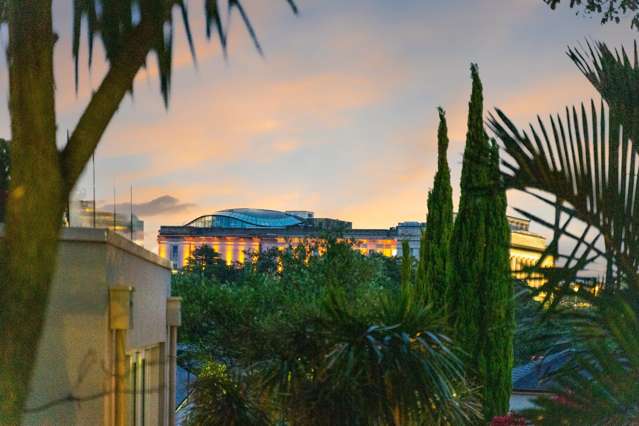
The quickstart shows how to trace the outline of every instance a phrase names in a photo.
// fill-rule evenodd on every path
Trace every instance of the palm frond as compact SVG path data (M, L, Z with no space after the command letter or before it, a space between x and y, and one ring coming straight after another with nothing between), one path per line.
M530 410L526 413L536 424L547 425L565 424L624 425L636 424L639 420L639 406L635 398L639 391L639 322L635 311L626 300L630 295L624 292L620 294L604 295L596 301L596 308L588 313L566 312L559 320L571 323L576 334L570 343L577 349L571 362L547 379L555 381L553 388L555 396L538 399L536 408Z
M294 350L297 359L281 358L273 364L276 388L281 393L290 414L295 416L295 423L315 425L344 424L362 425L409 424L472 424L480 418L481 412L475 393L465 379L463 365L455 351L453 343L440 332L444 321L427 306L413 302L413 298L406 290L382 300L372 317L351 310L345 292L334 289L328 294L311 340L324 342L315 352Z
M233 426L237 425L256 426L267 426L271 423L267 413L256 399L256 393L251 391L249 381L241 371L232 371L223 364L209 361L202 369L197 379L191 388L191 393L189 397L192 407L189 411L186 420L186 425L209 426Z
M113 63L124 45L131 42L133 31L141 25L150 25L154 33L151 51L156 54L161 94L166 105L169 99L172 65L174 24L173 15L174 6L179 8L192 58L196 63L196 53L189 20L187 5L185 0L128 0L120 1L74 0L72 51L74 62L76 92L78 88L79 62L83 21L86 21L86 27L88 54L88 67L92 66L95 37L99 36L102 41L107 61ZM227 38L228 29L222 22L220 11L221 0L205 0L204 5L207 38L211 38L213 25L219 37L219 42L226 58ZM262 48L248 15L240 0L227 0L229 15L233 9L237 9L258 52L262 55ZM294 0L285 0L296 15L298 10ZM0 14L2 8L0 3Z
M639 276L639 141L639 71L636 44L632 62L624 50L612 52L604 43L587 44L587 50L569 48L568 55L601 94L605 104L566 108L564 116L552 116L545 122L540 118L526 131L520 130L500 109L489 117L489 126L502 143L505 153L503 167L506 185L531 195L554 210L554 220L544 219L533 213L518 210L522 214L550 230L554 235L544 256L556 257L557 265L551 268L540 268L541 261L530 271L543 274L547 281L538 291L545 294L545 302L550 308L545 315L560 321L570 329L570 337L560 343L572 345L576 353L572 362L553 376L555 397L538 400L539 407L527 413L536 424L568 424L579 423L609 425L636 424L639 420L639 404L635 401L639 390ZM575 306L562 303L568 299L578 302Z
M583 104L580 109L566 107L564 119L558 115L549 119L550 127L539 118L537 129L531 125L529 132L519 130L499 108L489 119L489 126L502 143L506 154L503 163L507 185L530 194L556 210L555 222L547 221L532 213L519 210L521 214L539 223L555 234L548 250L555 250L560 239L569 240L573 250L563 256L562 268L565 272L571 269L575 272L564 276L562 280L549 279L545 292L551 287L571 285L585 269L601 264L605 265L606 273L605 285L610 288L618 288L624 285L637 286L636 271L639 266L639 249L636 229L639 223L635 218L639 213L638 153L630 147L632 143L627 132L622 131L619 125L614 125L606 132L608 111L602 103L598 109L591 100L589 112ZM583 224L581 232L576 232L575 222ZM540 273L551 274L551 270L542 271Z

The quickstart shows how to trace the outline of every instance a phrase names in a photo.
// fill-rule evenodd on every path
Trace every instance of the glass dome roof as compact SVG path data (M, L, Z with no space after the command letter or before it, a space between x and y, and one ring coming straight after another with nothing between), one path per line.
M209 228L217 227L222 228L283 228L298 225L303 223L303 219L291 214L273 210L242 208L220 210L214 214L199 217L185 225L194 227Z

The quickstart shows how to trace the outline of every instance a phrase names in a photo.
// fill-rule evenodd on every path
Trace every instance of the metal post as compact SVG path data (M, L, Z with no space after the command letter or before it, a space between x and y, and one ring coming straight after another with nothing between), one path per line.
M127 389L126 382L127 376L126 353L126 330L119 330L115 330L115 344L116 348L115 355L115 375L115 426L125 426L127 418Z
M132 242L133 240L133 201L132 188L132 184L130 187L130 238Z
M116 229L116 194L115 185L113 188L113 230L115 233Z
M169 425L174 426L176 422L176 374L177 346L177 326L170 326L169 345L169 392L168 399L169 397L168 407Z
M96 228L96 198L95 177L95 151L92 156L92 163L93 184L93 228Z
M176 371L177 349L177 337L178 327L181 326L181 298L177 297L168 297L167 302L166 321L169 328L168 339L169 341L167 359L169 365L168 372L169 375L168 380L169 389L168 396L168 412L169 425L174 426L176 419Z

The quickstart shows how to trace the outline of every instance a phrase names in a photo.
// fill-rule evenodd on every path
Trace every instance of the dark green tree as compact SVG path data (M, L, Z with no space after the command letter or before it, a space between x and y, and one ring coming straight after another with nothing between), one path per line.
M415 275L415 279L416 287L421 294L425 295L426 270L426 264L424 261L426 250L426 233L424 229L422 229L420 239L419 255Z
M499 179L497 146L490 142L483 125L483 95L477 65L473 64L471 68L472 82L472 92L469 105L468 126L461 181L461 195L458 215L455 221L451 245L452 274L448 294L448 305L451 324L456 338L468 355L467 366L483 389L484 416L488 419L508 412L511 385L513 317L512 283L510 278L508 249L510 236L506 215L506 200L504 191Z
M187 271L196 273L207 278L215 278L221 283L235 280L241 272L238 264L233 264L227 265L225 261L221 257L211 246L204 244L194 250L185 267Z
M510 270L510 229L506 214L507 202L504 186L501 181L499 171L499 150L496 142L491 140L491 161L490 168L492 187L487 195L489 200L487 213L485 265L481 283L479 298L483 309L481 321L483 341L480 341L481 351L478 361L484 389L484 411L488 418L507 413L512 387L511 375L514 355L513 347L514 331L515 331L513 282Z
M450 171L447 160L448 136L444 109L439 108L438 149L438 169L434 179L433 187L428 196L428 206L427 227L424 239L423 250L419 270L424 272L424 283L419 293L437 309L441 309L445 311L446 297L450 274L450 259L449 254L450 242L453 226L453 214L452 191L450 180Z
M404 287L411 286L413 281L412 274L412 266L413 260L411 256L409 243L406 239L400 243L402 243L402 250L401 273L401 286Z
M303 245L279 253L280 272L248 270L233 282L223 283L194 271L185 270L173 275L172 291L183 299L183 325L180 332L181 354L179 361L198 377L191 396L190 420L195 424L264 424L265 413L269 424L321 426L328 425L449 425L476 424L481 415L476 389L467 382L456 344L443 334L446 324L440 313L421 303L414 303L412 285L399 287L399 265L392 263L392 268L384 268L382 256L363 256L347 242L331 239L317 244L327 250L316 250L312 245L300 263ZM390 270L395 280L382 277Z
M633 14L631 22L631 27L639 31L639 0L570 0L566 0L570 8L577 9L577 14L581 13L587 15L600 15L602 25L610 22L619 23L628 14ZM554 10L562 0L542 0L546 3Z

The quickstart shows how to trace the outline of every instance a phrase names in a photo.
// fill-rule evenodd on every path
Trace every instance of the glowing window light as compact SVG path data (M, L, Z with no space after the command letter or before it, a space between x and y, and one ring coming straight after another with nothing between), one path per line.
M244 264L245 260L245 250L246 250L244 241L242 240L241 240L238 246L238 254L237 258L239 263L242 264Z
M225 259L227 266L233 265L232 264L234 259L233 258L233 245L226 242L225 245Z
M188 259L187 255L186 257L188 246L182 245L180 245L181 250L181 259L180 263L182 266L182 267L186 266Z

